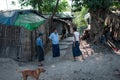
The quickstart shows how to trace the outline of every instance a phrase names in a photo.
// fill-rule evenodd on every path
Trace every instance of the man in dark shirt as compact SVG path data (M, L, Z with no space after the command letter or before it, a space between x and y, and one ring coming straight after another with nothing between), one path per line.
M39 63L40 62L44 60L44 54L43 43L41 38L43 34L41 33L40 33L36 40L36 47L37 45L36 49L37 47L37 53Z

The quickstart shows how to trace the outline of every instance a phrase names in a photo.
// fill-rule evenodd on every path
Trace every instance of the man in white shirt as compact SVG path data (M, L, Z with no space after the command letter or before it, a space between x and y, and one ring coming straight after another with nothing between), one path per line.
M84 58L81 51L79 47L80 45L80 33L78 32L76 27L74 27L73 30L73 36L74 34L73 41L73 47L72 45L73 56L74 60L78 60L82 61ZM80 59L81 58L83 59Z
M53 30L53 33L50 34L49 39L51 40L52 46L53 57L59 57L60 55L59 42L59 36L57 31L55 27Z

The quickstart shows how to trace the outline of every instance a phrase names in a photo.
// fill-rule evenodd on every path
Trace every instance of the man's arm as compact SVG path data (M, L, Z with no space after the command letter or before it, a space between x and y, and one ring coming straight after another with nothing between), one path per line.
M50 39L49 38L50 42L50 46L52 46L52 40Z
M41 38L39 42L41 47L44 48L44 46L42 41Z
M50 35L49 38L50 42L50 46L52 46L52 35Z
M79 34L79 42L81 42L81 36Z
M73 45L74 43L74 48L75 46L76 38L74 33L73 35L74 39Z

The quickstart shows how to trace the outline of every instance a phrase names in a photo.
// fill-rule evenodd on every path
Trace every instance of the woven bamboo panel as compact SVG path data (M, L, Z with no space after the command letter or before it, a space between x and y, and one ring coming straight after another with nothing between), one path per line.
M0 57L9 57L15 59L19 59L21 61L25 61L32 60L32 58L36 53L36 48L35 46L36 38L40 32L43 32L44 34L42 39L43 39L44 44L46 44L48 41L49 33L49 29L48 24L44 23L46 24L44 24L40 27L37 29L33 31L30 31L22 27L9 26L1 25L0 23Z

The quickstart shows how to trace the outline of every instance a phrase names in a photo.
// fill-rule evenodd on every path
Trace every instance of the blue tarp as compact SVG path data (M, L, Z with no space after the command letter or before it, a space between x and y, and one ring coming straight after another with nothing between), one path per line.
M8 11L0 12L0 22L1 24L10 25L14 25L17 19L20 14L25 14L32 13L36 14L41 17L41 16L37 11L33 10L11 10L13 11Z
M15 11L8 11L4 12L1 12L0 15L0 23L7 25L14 25L15 22L18 16L18 13Z

